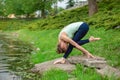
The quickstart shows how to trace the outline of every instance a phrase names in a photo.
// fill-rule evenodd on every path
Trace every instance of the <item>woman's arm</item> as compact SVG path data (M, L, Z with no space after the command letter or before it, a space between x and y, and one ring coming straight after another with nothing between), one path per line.
M88 57L95 57L91 54L85 49L81 46L76 43L76 42L71 39L65 34L63 33L61 37L59 38L69 43L75 47L79 50L86 54Z

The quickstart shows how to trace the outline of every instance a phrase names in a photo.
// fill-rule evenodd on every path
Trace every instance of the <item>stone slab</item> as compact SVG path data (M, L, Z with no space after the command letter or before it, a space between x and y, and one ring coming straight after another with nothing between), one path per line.
M120 79L120 70L117 69L108 65L105 66L105 67L101 69L97 69L97 72L101 74L103 76L113 77L118 78Z
M31 69L32 72L35 72L42 73L51 69L59 69L69 72L73 71L75 69L75 65L69 63L63 64L53 64L55 60L58 60L56 59L54 60L53 60L41 63L35 65L34 68Z
M104 58L98 57L94 58L96 59L91 58L87 58L84 56L73 56L68 59L71 64L82 64L89 67L94 68L100 68L98 69L103 68L104 68L105 65L106 67L106 62Z

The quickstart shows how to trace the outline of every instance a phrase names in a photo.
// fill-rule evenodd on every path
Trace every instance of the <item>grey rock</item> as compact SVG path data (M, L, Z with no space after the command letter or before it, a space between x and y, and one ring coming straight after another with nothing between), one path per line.
M69 58L68 57L68 62L64 64L53 64L54 61L57 60L57 59L41 63L35 65L31 70L33 72L37 72L41 74L46 71L50 70L51 69L56 69L54 68L60 69L65 71L70 72L74 70L75 70L75 64L80 64L84 65L88 67L94 68L98 71L97 72L104 76L108 76L109 77L113 76L117 78L120 78L120 70L119 70L108 65L107 64L106 60L103 58L95 56L97 57L95 59L91 58L88 58L84 56L73 56ZM73 79L77 80L75 78L71 78L68 80L75 80Z
M41 63L35 65L34 68L31 69L32 72L35 72L42 73L51 69L59 69L69 72L73 71L75 69L75 65L69 63L63 64L53 64L55 60L58 60L56 59L54 60L53 60Z
M105 66L105 67L101 69L97 69L97 72L101 74L102 76L106 76L111 77L120 78L120 70L117 69L108 65Z
M106 67L106 62L104 58L98 57L94 58L96 59L91 58L87 58L84 56L73 56L68 59L70 62L70 63L74 64L79 64L77 63L82 64L89 67L94 68L99 68L99 69L104 67L105 65Z

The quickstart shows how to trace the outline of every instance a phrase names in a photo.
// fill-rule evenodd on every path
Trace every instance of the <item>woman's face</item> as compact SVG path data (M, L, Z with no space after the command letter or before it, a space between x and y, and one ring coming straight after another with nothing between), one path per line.
M60 45L61 49L63 49L65 52L67 50L68 46L67 42L61 41Z

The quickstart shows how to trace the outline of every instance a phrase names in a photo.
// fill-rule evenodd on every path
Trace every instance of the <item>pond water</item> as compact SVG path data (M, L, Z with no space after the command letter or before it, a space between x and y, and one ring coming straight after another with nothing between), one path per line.
M30 51L30 50L29 46L20 41L17 40L12 38L13 37L9 37L8 35L1 34L0 32L0 80L23 80L22 77L18 76L15 74L16 72L10 69L12 68L10 67L14 68L17 66L13 64L18 63L20 62L20 57L24 55L29 53Z

